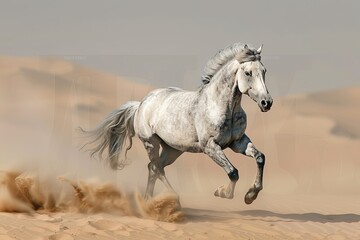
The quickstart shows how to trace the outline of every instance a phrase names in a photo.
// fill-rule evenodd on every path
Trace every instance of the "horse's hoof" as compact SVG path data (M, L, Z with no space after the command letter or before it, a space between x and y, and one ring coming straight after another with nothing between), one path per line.
M228 191L228 189L224 186L220 186L222 187L217 188L214 194L214 196L223 198L232 199L234 197L233 194L229 194Z
M256 190L251 188L246 194L244 200L246 204L250 204L257 198L259 191Z
M220 197L220 188L221 187L217 188L214 194L214 196L219 197Z
M247 194L244 199L245 203L249 205L250 204L254 201L250 198L248 196L247 198Z

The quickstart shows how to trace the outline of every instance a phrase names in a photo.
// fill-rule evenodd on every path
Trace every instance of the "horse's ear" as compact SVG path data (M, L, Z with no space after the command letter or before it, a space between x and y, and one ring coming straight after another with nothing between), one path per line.
M258 48L257 53L260 54L262 50L263 44L260 44L262 45Z
M244 49L248 49L248 47L246 43L244 46Z

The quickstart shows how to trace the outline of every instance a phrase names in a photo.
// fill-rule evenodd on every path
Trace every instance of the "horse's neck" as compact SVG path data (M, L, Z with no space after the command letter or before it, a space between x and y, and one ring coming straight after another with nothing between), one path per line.
M239 90L237 85L235 76L238 68L238 62L230 62L214 76L214 78L209 84L206 89L212 100L218 104L223 106L224 108L233 109L241 104L241 94Z

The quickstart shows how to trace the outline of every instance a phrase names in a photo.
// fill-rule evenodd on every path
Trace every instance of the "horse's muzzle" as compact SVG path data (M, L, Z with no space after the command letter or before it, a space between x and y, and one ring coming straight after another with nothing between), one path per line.
M262 112L266 112L270 110L273 103L273 99L269 95L261 99L260 103L258 104Z

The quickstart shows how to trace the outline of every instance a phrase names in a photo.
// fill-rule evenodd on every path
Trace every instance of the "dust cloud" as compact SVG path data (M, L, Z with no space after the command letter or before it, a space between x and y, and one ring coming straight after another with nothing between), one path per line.
M102 212L124 216L133 216L167 222L180 222L184 220L184 216L177 196L173 194L167 193L161 194L151 199L145 201L139 192L129 194L109 182L79 181L72 180L64 177L59 177L42 181L36 175L13 171L0 171L0 212L38 213L63 212L77 212L87 214L93 214ZM55 187L54 180L58 185Z
M170 193L161 194L155 197L149 201L146 201L142 196L142 195L137 192L135 194L135 199L141 215L144 218L148 218L161 221L172 222L182 222L185 218L184 214L181 210L181 206L177 195Z

